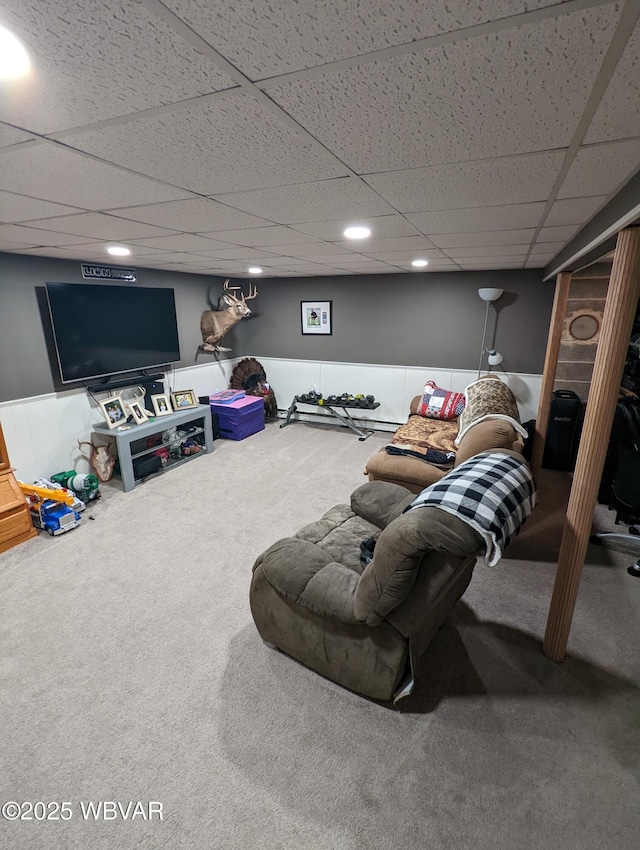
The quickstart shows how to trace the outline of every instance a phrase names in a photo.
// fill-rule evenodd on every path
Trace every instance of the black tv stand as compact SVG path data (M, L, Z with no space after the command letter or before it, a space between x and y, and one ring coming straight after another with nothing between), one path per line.
M91 393L95 393L110 392L111 390L129 387L152 382L164 381L164 373L150 374L144 371L141 374L132 376L122 377L108 378L98 384L85 387Z

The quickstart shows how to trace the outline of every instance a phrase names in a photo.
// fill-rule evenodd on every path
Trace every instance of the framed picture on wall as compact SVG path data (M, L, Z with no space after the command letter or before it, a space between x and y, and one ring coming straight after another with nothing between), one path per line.
M301 301L301 313L302 335L311 334L332 335L332 301Z

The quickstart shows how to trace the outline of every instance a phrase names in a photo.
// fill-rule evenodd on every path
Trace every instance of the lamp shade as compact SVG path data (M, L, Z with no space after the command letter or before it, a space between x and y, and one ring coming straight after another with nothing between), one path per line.
M496 366L502 363L504 357L500 353L494 350L490 350L488 354L488 358L487 358L489 366Z
M493 302L499 299L502 295L504 291L503 289L495 288L478 288L478 294L481 299L486 302Z

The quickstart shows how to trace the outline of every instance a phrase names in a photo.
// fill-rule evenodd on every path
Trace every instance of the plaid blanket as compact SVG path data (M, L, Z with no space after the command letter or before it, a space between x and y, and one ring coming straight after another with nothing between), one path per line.
M485 541L485 563L489 566L495 566L502 557L502 552L512 538L516 536L537 502L537 491L533 477L524 459L493 451L488 451L479 454L462 463L438 482L424 489L406 510L427 506L437 507L459 518L473 528Z

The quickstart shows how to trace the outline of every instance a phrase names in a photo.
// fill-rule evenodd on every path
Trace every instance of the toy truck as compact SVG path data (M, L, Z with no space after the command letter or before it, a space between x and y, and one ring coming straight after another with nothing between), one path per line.
M33 523L35 527L45 530L49 535L54 536L58 535L70 530L78 525L81 520L80 514L72 508L62 503L50 500L45 500L30 505L30 511Z
M80 512L74 510L72 506L76 497L66 489L53 489L36 485L29 485L19 480L18 485L25 494L25 498L29 507L32 520L34 527L44 529L50 536L55 536L70 530L78 525L81 520Z

